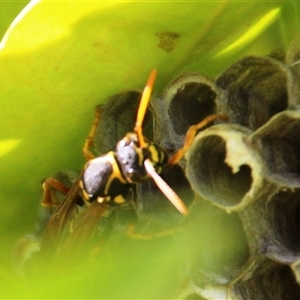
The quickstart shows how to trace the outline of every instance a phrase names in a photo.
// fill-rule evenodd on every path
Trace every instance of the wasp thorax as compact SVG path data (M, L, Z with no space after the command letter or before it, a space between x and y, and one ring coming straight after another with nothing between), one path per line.
M123 139L119 141L116 148L117 158L119 163L123 174L129 182L137 183L138 182L142 182L149 179L149 175L148 175L143 162L147 159L149 159L158 173L161 172L162 167L167 163L167 156L165 152L153 143L149 141L145 138L145 146L142 148L140 147L138 138L135 133L128 133Z

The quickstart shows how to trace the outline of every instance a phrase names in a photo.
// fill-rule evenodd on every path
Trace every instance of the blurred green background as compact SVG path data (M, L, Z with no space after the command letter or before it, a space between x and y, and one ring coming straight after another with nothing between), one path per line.
M41 180L59 170L70 169L80 169L84 163L81 151L84 139L90 127L95 105L104 101L110 95L124 90L133 89L141 90L151 69L157 68L158 74L154 95L161 94L165 85L183 71L195 71L214 78L229 65L244 55L266 55L274 49L281 48L286 49L291 40L299 34L299 20L300 4L296 2L237 2L165 2L161 3L147 2L52 2L42 1L34 6L18 21L0 50L0 96L1 102L0 117L1 121L0 134L0 190L1 216L0 237L3 242L0 252L0 277L4 288L0 292L1 297L14 297L17 290L20 297L38 297L49 288L41 284L39 291L23 294L20 287L23 283L15 276L11 266L10 254L15 241L21 236L34 230L41 196ZM136 292L136 287L152 289L155 285L155 293L139 294L146 295L170 295L177 283L177 279L168 284L165 279L175 272L171 267L178 258L178 253L165 241L159 246L160 254L153 250L147 258L149 245L140 244L132 248L133 255L140 249L140 262L129 271L132 260L121 260L109 270L102 270L99 276L97 268L87 271L105 285L104 277L113 278L116 273L125 274L130 273L130 284L119 290L121 294L130 297ZM0 37L4 34L10 23L27 2L0 2ZM64 297L77 293L54 280L49 284L55 287L51 296L56 297L63 289ZM90 296L102 289L82 282L80 277L77 283L81 288L81 297L85 298L86 290L92 291ZM171 270L156 277L163 262L167 262L163 270ZM103 294L108 295L110 289L103 288ZM118 287L123 279L111 284ZM146 268L147 264L155 267Z
M2 40L2 38L9 26L22 9L26 6L29 1L1 1L0 4L0 36Z

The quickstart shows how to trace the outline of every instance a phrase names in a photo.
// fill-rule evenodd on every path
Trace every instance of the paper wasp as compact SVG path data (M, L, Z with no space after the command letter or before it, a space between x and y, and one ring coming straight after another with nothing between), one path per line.
M71 220L76 204L91 203L79 219L63 248L64 253L74 251L74 247L84 240L89 233L93 231L99 218L111 207L132 202L132 192L134 185L148 180L152 178L158 187L177 209L181 213L186 215L188 210L185 204L166 182L159 175L165 168L170 167L178 162L189 148L198 130L216 119L228 119L223 115L210 115L199 123L191 126L187 132L183 147L169 158L166 151L144 137L142 127L144 118L150 99L156 75L156 70L152 70L141 98L133 132L128 133L117 143L116 150L95 158L90 149L92 145L96 129L100 119L100 110L96 108L95 119L89 135L84 144L83 152L88 161L77 180L69 190L52 177L44 181L44 205L52 205L56 203L51 197L51 190L54 188L67 195L50 219L44 233L42 241L42 249L46 249L50 245L56 247L61 244L60 240L67 222Z

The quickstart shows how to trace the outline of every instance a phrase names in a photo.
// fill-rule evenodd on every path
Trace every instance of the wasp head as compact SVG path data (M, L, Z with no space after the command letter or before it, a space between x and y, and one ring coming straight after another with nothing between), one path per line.
M119 141L116 148L117 158L119 164L123 174L129 182L135 183L142 182L150 178L145 168L144 163L146 159L150 160L157 173L161 173L162 169L166 164L168 160L168 156L166 152L152 142L144 138L144 142L145 146L141 147L138 139L137 134L132 132L133 133L127 133L123 139Z

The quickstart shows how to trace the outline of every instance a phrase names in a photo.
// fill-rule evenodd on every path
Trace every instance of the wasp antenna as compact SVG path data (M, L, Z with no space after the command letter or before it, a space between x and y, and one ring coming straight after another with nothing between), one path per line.
M94 156L90 149L94 142L94 138L100 119L101 112L99 106L96 106L95 111L95 115L93 124L88 137L86 138L85 143L83 149L83 153L85 157L88 161L94 158Z
M143 91L138 111L135 125L134 130L137 134L140 146L140 147L144 147L145 144L142 131L142 125L144 118L150 99L154 83L156 76L156 69L155 69L151 71L151 72L146 85Z
M172 189L157 173L154 168L150 160L146 159L144 162L144 165L148 174L150 175L155 182L158 187L176 208L179 212L185 215L189 214L188 213L188 209L181 199Z

